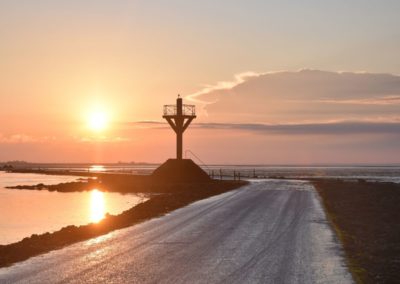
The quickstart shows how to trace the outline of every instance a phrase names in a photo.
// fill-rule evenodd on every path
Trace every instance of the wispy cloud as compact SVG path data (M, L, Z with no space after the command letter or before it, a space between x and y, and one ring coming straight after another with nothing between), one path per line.
M118 137L99 136L91 136L93 137L87 136L89 137L80 137L75 139L76 141L86 143L110 143L127 142L131 141L131 139L126 137L122 137L116 136Z
M201 98L212 92L217 91L219 91L231 89L240 84L245 82L248 79L253 77L257 77L267 73L258 73L250 71L246 71L248 72L244 72L234 75L234 80L230 81L222 81L218 82L214 85L206 85L204 88L197 92L186 96L186 99L191 100L189 101L205 104L213 103L217 101L216 100L212 101L208 101Z
M393 134L400 135L400 123L379 123L357 122L339 122L335 123L321 123L299 124L240 124L218 123L201 123L193 125L195 128L210 129L227 129L247 131L268 134L300 135L324 135L371 134Z
M119 123L119 127L125 128L136 129L146 129L165 128L169 127L167 122L163 121L157 121L149 120L147 121L139 121L123 122Z
M30 135L24 134L16 134L6 135L0 134L0 143L5 144L16 144L37 143L43 143L56 140L56 138L55 137L45 136L38 137Z
M323 135L368 134L400 134L400 119L389 121L369 120L368 119L361 121L330 121L320 122L298 123L276 124L248 123L219 123L215 122L205 123L193 123L190 129L228 130L246 131L264 134L304 135ZM165 122L151 121L139 121L137 122L129 122L128 124L135 128L152 129L169 129L169 125Z
M395 95L393 96L384 96L380 98L378 97L373 98L357 99L346 99L342 100L330 99L326 99L314 101L315 102L321 103L338 104L343 104L364 105L395 105L400 104L400 95Z

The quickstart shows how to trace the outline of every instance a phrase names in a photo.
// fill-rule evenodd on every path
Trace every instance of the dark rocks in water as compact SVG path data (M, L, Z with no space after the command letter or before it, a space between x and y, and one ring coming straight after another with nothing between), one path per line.
M9 171L11 171L15 168L11 165L6 165L8 164L4 165L1 167L0 166L0 170Z
M180 160L176 159L169 159L159 167L153 172L152 177L153 181L160 182L165 182L188 183L209 182L211 179L206 172L202 169L190 159L184 159Z

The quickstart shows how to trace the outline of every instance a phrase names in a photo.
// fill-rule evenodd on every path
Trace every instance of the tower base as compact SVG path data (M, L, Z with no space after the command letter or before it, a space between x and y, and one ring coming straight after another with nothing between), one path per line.
M184 182L186 183L205 182L209 182L211 179L206 172L202 169L190 159L184 159L180 160L174 159L169 159L156 169L152 174L152 178L159 182L173 182L180 183Z

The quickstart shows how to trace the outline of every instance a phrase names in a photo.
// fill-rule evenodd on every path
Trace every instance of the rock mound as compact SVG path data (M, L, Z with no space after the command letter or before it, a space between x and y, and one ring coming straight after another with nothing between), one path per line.
M184 182L188 183L208 182L211 180L207 173L203 170L196 164L190 159L184 159L180 160L174 159L169 159L159 167L153 172L152 177L154 181L161 182L175 182L179 183Z

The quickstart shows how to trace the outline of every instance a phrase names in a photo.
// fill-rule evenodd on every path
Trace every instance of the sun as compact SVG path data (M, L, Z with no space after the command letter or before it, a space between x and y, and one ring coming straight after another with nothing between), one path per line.
M91 130L96 131L100 131L104 130L107 126L108 121L107 114L103 111L97 111L90 113L90 114L88 118L88 126Z

